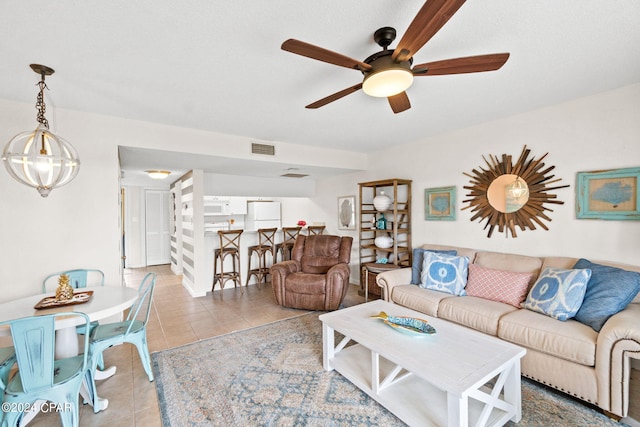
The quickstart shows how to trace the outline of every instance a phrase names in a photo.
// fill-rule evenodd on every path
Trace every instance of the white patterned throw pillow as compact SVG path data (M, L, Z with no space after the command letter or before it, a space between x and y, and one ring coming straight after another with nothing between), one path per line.
M563 269L547 267L542 273L531 289L523 306L524 308L544 314L563 321L574 317L580 308L584 298L587 284L591 275L591 269Z
M420 283L420 287L433 290L460 296L466 295L465 288L467 281L469 258L465 256L457 256L439 253L429 252L425 252L424 257Z

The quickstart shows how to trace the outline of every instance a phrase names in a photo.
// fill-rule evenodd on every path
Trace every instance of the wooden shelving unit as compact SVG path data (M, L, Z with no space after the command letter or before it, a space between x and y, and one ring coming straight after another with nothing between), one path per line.
M395 178L377 181L359 183L359 199L360 203L359 216L359 230L361 286L364 292L365 277L369 277L367 286L369 295L380 296L380 289L375 283L375 277L380 271L396 268L411 266L412 258L411 231L411 180L407 180ZM393 200L388 209L381 212L376 210L373 203L374 196L380 195L382 191ZM389 236L394 240L391 247L386 249L377 247L374 242L375 238L384 235ZM383 230L372 228L374 216L377 220L383 213L388 223L387 229ZM388 264L376 264L376 261L383 257L388 259ZM368 274L365 274L365 269L369 265Z

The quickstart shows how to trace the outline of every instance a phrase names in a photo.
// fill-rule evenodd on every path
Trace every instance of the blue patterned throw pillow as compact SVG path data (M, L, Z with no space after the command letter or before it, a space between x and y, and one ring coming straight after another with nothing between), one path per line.
M467 282L469 258L465 256L457 256L427 251L424 254L423 267L421 277L420 287L460 296L466 295L465 288Z
M412 267L412 273L411 284L420 285L421 281L421 274L423 266L424 254L426 251L438 253L443 253L451 255L457 255L457 250L434 250L418 248L413 248Z
M599 332L606 321L613 315L624 309L635 297L640 291L640 273L609 266L593 263L585 259L580 259L572 268L588 268L593 272L588 283L583 303L575 316L575 320L592 327L595 331Z
M523 306L524 308L550 316L559 320L564 321L574 317L580 308L584 298L588 281L591 275L591 269L569 269L571 270L547 267L542 273L531 289Z

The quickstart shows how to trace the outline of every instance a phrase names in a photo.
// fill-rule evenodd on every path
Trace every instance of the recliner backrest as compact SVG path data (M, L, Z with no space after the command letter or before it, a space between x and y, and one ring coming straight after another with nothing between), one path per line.
M344 237L328 235L313 235L309 236L298 236L293 250L292 259L301 263L302 272L314 274L326 274L330 268L339 263L349 263L350 259L352 241L352 237Z

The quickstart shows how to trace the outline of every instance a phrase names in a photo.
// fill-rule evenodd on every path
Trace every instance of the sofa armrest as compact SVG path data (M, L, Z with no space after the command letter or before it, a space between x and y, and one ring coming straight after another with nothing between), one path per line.
M386 301L391 301L393 286L411 284L411 279L412 269L409 267L405 268L397 269L386 271L377 275L376 282L382 289L382 298Z
M601 330L598 336L596 351L596 371L598 383L598 399L602 408L609 406L609 412L623 417L627 415L629 403L629 381L630 367L629 358L640 358L640 304L631 303L625 309L608 319Z

